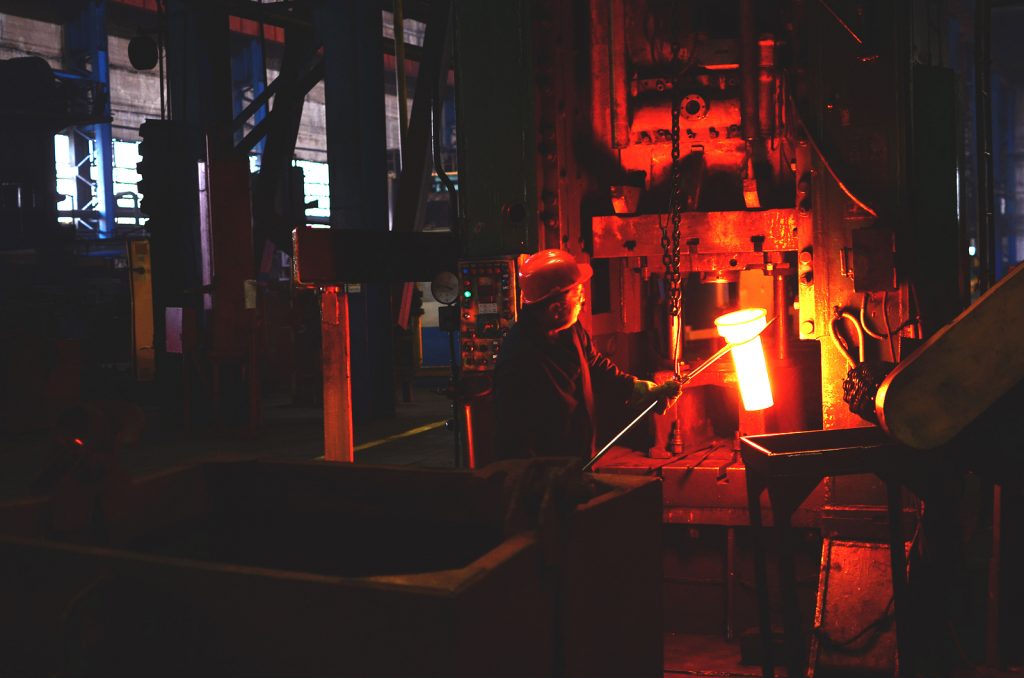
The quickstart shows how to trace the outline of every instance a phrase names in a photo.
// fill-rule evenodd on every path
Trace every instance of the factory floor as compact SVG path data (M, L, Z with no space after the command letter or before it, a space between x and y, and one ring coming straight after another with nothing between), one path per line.
M124 445L119 452L120 465L131 475L142 475L174 466L212 459L279 458L315 459L323 455L322 411L317 407L293 406L286 397L266 399L263 404L261 425L253 430L234 429L186 431L179 427L155 425L155 412L144 412L148 421L136 440ZM395 417L354 426L355 463L444 468L453 468L455 463L453 434L443 424L451 415L451 402L434 388L420 387L413 390L411 402L397 401ZM739 665L739 646L718 636L665 634L665 675L760 676L758 668ZM0 501L31 495L33 483L47 464L51 435L47 430L5 436L0 452Z
M295 406L285 397L270 397L263 401L260 425L250 430L238 427L187 431L180 427L154 424L155 412L143 411L145 423L138 438L122 446L119 451L119 463L130 475L140 475L183 464L216 459L272 458L313 459L323 456L322 410L318 407ZM357 463L449 468L454 467L453 434L442 426L451 413L450 401L430 388L416 388L410 403L397 402L395 417L356 425L354 429L355 458ZM30 495L33 481L45 468L51 435L48 430L6 435L0 448L0 500Z
M120 464L131 475L142 475L165 468L211 459L275 458L316 459L323 454L322 414L319 408L294 406L285 398L269 398L263 404L261 425L253 430L227 429L188 432L175 427L159 427L149 424L135 441L120 449ZM442 468L453 468L455 459L453 434L443 424L451 415L451 402L432 387L415 388L411 402L397 401L395 417L355 426L354 435L356 463ZM726 676L760 676L760 667L740 664L739 641L728 642L720 635L666 634L664 638L664 674L666 678L684 675ZM30 495L33 481L45 467L51 433L43 431L6 436L0 450L0 501Z

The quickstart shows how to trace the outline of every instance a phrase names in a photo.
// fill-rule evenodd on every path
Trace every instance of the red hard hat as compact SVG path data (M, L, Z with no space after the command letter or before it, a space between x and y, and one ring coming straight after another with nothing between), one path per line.
M567 290L580 283L584 283L592 277L594 269L588 264L578 264L572 254L563 250L555 249L546 249L533 254L524 261L520 268L518 276L523 305L532 304L543 300L556 293Z

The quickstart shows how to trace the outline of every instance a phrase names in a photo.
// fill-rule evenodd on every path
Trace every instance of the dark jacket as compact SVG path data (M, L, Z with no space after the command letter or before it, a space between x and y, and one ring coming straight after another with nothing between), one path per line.
M494 374L494 391L496 418L496 450L499 458L525 458L537 456L573 456L588 460L594 452L595 439L594 396L627 406L636 378L622 372L607 358L594 349L589 335L578 322L558 335L554 341L550 340L530 313L524 312L518 323L512 327L501 348Z

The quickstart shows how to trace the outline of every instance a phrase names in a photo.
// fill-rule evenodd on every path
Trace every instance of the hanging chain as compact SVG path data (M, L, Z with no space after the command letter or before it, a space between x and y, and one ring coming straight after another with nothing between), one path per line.
M665 267L665 277L668 284L668 299L670 316L681 316L682 294L681 275L679 267L680 255L681 223L683 208L683 192L681 170L679 162L680 152L680 126L681 104L679 78L674 78L672 87L671 132L671 188L670 211L671 233L669 233L667 225L659 222L661 230L662 261Z

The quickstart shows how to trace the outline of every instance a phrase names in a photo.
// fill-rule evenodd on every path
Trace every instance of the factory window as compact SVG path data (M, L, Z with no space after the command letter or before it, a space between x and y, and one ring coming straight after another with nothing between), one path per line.
M292 166L302 168L304 183L304 200L306 204L305 214L307 218L307 223L312 226L329 226L330 207L329 188L329 172L327 163L295 159ZM258 154L249 155L250 167L250 172L255 173L260 170L261 158Z
M60 199L57 205L58 211L65 212L77 209L77 173L71 149L71 141L69 136L64 134L57 134L54 138L56 174L56 190ZM58 222L68 224L73 223L74 219L70 215L58 216Z
M426 23L404 17L403 23L404 41L407 45L422 47L425 34ZM386 10L382 10L383 32L384 37L394 39L394 16L393 12Z
M322 163L304 160L294 160L293 164L303 170L304 176L305 201L308 206L305 211L309 225L329 225L330 208L329 173L327 163Z
M138 208L142 197L138 189L139 175L136 166L140 159L138 148L139 142L113 140L113 189L117 209L115 223L129 227L145 225L147 219ZM56 189L60 199L56 207L60 213L58 222L68 224L74 223L75 219L69 212L80 209L87 209L88 205L79 205L79 187L86 189L85 195L91 195L92 187L84 185L84 179L78 176L70 135L61 133L54 136L56 180ZM95 181L97 168L86 159L89 164L88 176L90 181Z
M139 142L114 140L113 163L113 188L117 205L116 223L127 227L144 225L148 219L138 208L143 196L137 187L141 177L136 168L140 159ZM76 220L69 212L83 208L78 205L78 191L79 179L69 134L60 133L54 136L56 179L56 190L61 198L57 205L58 212L65 212L57 218L60 223L71 224ZM301 168L304 174L304 200L308 206L305 211L311 225L325 225L329 223L330 208L328 164L313 161L295 160L294 165ZM259 155L250 155L250 172L259 171L260 160ZM89 178L94 180L96 168L90 165Z
M141 177L137 170L137 164L141 158L138 150L140 142L114 140L113 169L113 189L115 196L117 208L116 224L139 226L144 225L148 220L139 209L142 195L138 188L138 184Z

